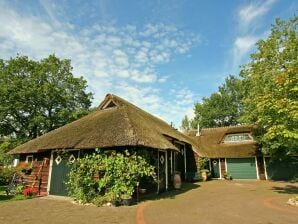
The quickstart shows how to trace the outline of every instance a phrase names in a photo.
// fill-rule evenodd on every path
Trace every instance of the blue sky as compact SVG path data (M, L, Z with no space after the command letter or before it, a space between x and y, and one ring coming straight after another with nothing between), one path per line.
M72 59L73 71L76 76L84 76L88 83L88 89L94 93L93 107L98 105L107 93L114 93L128 100L149 112L179 127L182 119L185 114L192 117L194 103L216 91L218 87L229 74L238 75L240 65L248 62L249 54L254 51L256 41L267 36L270 31L270 26L277 17L287 19L297 14L298 5L296 0L238 1L188 1L184 0L176 1L131 0L81 1L35 1L31 0L23 1L6 1L0 0L0 57L6 59L13 57L18 53L34 59L39 59L55 53L58 57Z

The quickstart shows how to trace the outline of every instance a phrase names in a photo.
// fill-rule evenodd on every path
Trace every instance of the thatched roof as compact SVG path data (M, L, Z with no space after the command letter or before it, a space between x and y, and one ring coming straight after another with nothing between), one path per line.
M204 157L213 158L232 158L251 157L257 155L258 151L257 150L257 143L255 140L253 141L229 143L223 143L224 138L227 134L244 133L250 133L252 136L255 129L255 127L251 125L243 125L241 126L232 126L228 127L212 128L202 129L200 132L200 136L194 136L193 132L190 133L191 138L195 140L199 149L199 155Z
M168 136L172 139L191 144L193 140L189 137L182 134L160 119L150 114L119 97L108 93L105 98L96 111L75 121L23 144L10 151L10 154L33 153L54 149L83 149L104 148L126 146L143 146L158 149L168 149L177 150L176 146L169 140Z

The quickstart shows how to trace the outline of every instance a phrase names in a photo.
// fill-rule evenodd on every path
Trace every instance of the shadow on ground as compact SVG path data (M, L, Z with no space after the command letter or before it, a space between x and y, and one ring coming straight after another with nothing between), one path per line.
M196 183L184 183L181 188L182 189L171 189L165 192L160 193L158 194L154 193L146 195L144 195L139 198L139 202L150 201L154 200L167 199L175 199L176 196L184 193L189 191L200 187L200 185Z
M291 185L287 185L284 187L275 187L277 186L272 187L272 190L278 193L289 194L298 194L298 187L296 186Z

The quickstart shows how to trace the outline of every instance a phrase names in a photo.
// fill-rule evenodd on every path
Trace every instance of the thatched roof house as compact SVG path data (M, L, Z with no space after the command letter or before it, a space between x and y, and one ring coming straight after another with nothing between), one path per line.
M147 150L151 156L150 161L156 168L158 177L157 192L168 189L172 184L170 176L174 174L175 171L179 171L183 180L196 171L195 158L197 148L192 138L181 133L160 119L150 114L119 97L108 93L103 101L96 110L90 114L30 141L23 144L10 151L10 154L16 154L20 155L20 165L28 166L30 163L33 168L32 173L25 176L25 181L27 185L36 185L36 178L43 181L38 185L39 191L45 194L67 195L67 189L65 185L65 181L71 165L76 159L87 153L92 152L97 148L105 150L121 150L125 149L134 150Z
M199 155L204 157L213 158L235 158L252 157L258 155L257 147L257 143L253 136L254 136L255 126L251 125L240 125L238 126L233 126L214 128L207 128L201 130L198 136L195 136L193 132L190 133L195 140L199 149ZM249 140L243 141L225 142L225 137L229 135L237 134L239 133L243 134L246 133L253 137Z
M209 168L211 171L212 178L224 178L227 173L236 179L265 179L264 160L257 147L257 142L254 137L255 126L251 125L241 125L235 126L201 129L199 133L190 132L190 134L199 148L199 154L200 156L209 158Z
M53 149L88 149L127 146L143 146L151 148L179 150L173 143L173 139L190 144L194 141L173 128L165 122L137 107L123 99L113 94L107 94L105 98L96 111L84 117L23 144L10 151L10 154L35 153Z

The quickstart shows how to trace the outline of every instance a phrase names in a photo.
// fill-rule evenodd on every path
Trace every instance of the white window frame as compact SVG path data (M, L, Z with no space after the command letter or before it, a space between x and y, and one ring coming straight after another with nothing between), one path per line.
M25 162L28 163L29 163L29 158L32 158L30 163L32 163L34 160L34 156L32 155L27 155L26 158Z
M238 143L243 142L253 142L254 140L253 136L249 133L234 133L232 134L226 134L223 140L223 143L228 144ZM239 136L241 135L246 135L251 139L245 140L241 140L231 141L225 139L229 136Z

